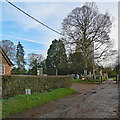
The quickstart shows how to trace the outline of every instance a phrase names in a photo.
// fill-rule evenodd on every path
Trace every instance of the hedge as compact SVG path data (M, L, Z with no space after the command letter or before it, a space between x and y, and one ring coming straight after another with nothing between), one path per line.
M25 94L25 89L27 88L31 89L32 94L33 92L40 93L45 91L49 91L51 89L65 88L69 88L71 86L72 82L72 77L64 76L48 76L50 77L46 76L2 76L2 98L4 99L15 96L15 95L24 94Z

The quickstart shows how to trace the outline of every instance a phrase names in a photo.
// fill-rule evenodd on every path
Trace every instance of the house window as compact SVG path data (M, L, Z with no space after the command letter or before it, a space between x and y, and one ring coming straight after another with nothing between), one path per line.
M0 75L4 75L5 73L5 65L3 64L1 65L0 63Z
M5 66L6 65L2 64L2 75L6 74L5 73Z
M0 63L0 75L2 75L2 65Z

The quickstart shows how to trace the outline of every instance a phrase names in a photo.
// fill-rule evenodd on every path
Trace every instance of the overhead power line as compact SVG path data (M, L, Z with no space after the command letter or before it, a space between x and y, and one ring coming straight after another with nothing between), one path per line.
M63 34L59 32L45 24L35 18L23 10L12 3L7 0L5 0L5 1L17 9L23 13L37 22L42 25L56 33L60 35L61 35Z

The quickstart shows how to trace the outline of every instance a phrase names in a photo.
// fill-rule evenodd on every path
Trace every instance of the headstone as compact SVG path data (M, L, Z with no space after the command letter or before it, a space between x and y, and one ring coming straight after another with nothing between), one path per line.
M77 79L79 79L79 75L77 73Z
M41 68L37 68L37 75L40 76L38 75L42 76L43 74L43 69Z
M89 77L91 77L91 72L90 70Z

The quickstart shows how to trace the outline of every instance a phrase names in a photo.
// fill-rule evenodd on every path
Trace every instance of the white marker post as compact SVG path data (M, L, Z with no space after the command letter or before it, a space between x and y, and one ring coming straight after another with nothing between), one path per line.
M27 89L29 88L25 89L25 94L27 95L28 103L29 101L29 96L31 93L31 89Z

